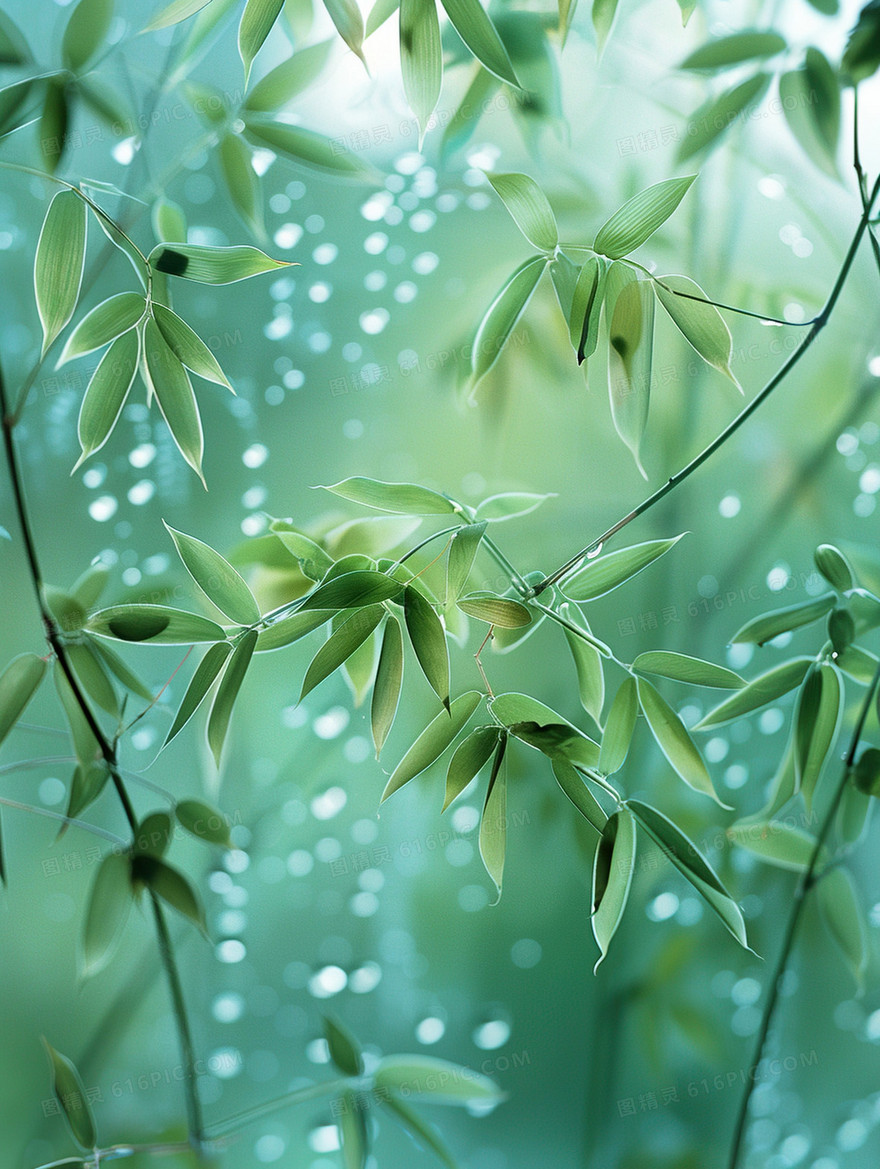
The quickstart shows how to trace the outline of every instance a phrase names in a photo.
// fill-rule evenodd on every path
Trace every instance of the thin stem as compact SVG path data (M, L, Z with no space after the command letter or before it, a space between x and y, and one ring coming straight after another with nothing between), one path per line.
M400 566L408 559L428 544L439 537L455 533L460 529L461 525L455 525L433 533L426 537L409 550L396 562L387 571L386 575L390 575L396 568Z
M127 841L111 832L79 819L69 817L62 813L45 808L24 803L4 797L0 797L0 805L17 810L28 812L62 822L66 826L78 827L92 834L103 838L109 841L117 847L126 846Z
M265 1115L282 1109L291 1105L317 1098L328 1093L351 1086L350 1078L339 1078L334 1080L317 1083L301 1089L296 1090L274 1099L260 1104L234 1115L215 1125L211 1125L208 1140L213 1141L215 1137L222 1136L242 1128Z
M474 655L474 659L490 699L494 698L495 696L484 669L481 659L482 652L487 643L493 635L494 625L490 625L485 637Z
M524 596L531 592L531 588L524 578L512 564L500 549L492 538L484 534L483 542L489 552L501 568L509 574L513 586Z
M781 985L790 957L807 894L821 876L816 870L825 842L836 812L850 779L859 742L880 681L879 664L862 704L845 759L843 774L824 817L806 869L803 873L794 892L792 908L774 970L772 975L750 1066L756 1066L760 1063L779 997ZM749 1105L755 1083L753 1078L749 1077L738 1109L727 1169L737 1169L742 1144L745 1134Z
M534 600L531 603L551 619L583 640L602 655L609 658L625 668L616 658L608 646L550 607Z
M871 210L880 190L879 176L864 205L861 218L824 308L813 321L803 341L755 397L714 440L683 468L653 493L534 588L535 597L578 566L589 553L600 547L624 527L646 512L698 469L749 419L798 363L829 319L848 276L863 236L867 230Z

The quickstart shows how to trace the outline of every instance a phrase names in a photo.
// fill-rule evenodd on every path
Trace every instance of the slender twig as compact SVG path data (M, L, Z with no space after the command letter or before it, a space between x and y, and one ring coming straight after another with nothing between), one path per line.
M493 539L484 534L482 541L486 548L502 569L509 574L513 586L524 596L531 592L531 588L528 583L503 553Z
M826 324L836 304L848 276L863 237L867 231L871 210L880 190L879 176L864 205L863 212L835 282L823 309L813 321L805 338L758 394L731 422L726 428L693 459L659 488L549 576L534 587L532 595L536 596L571 572L592 552L600 547L624 527L646 512L698 469L749 419L798 363Z
M207 1138L211 1142L217 1137L239 1130L248 1124L272 1112L278 1111L291 1105L317 1098L328 1093L351 1086L351 1078L339 1078L335 1080L316 1083L255 1106L209 1127Z
M54 810L24 803L4 797L0 797L0 805L21 811L27 812L62 822L66 826L78 827L92 834L103 838L109 841L117 847L124 847L127 843L124 839L111 832L85 821L70 817Z
M756 1066L760 1063L777 1004L782 981L790 958L797 930L807 895L822 874L816 871L835 814L851 777L859 742L880 681L879 664L862 704L845 759L843 773L821 824L807 867L801 876L793 895L793 904L769 986L750 1066ZM749 1106L756 1079L749 1077L738 1109L727 1169L736 1169L745 1133Z

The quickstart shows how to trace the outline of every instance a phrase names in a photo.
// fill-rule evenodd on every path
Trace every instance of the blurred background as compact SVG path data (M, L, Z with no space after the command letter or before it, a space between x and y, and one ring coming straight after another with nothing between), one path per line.
M231 554L280 515L307 526L366 514L315 488L354 474L428 484L471 503L500 490L555 493L540 511L498 528L499 543L521 571L555 569L699 451L743 405L735 389L660 321L643 481L611 425L603 361L577 370L549 280L541 284L508 348L469 403L467 347L490 300L529 249L483 177L484 169L532 173L552 199L563 241L587 245L608 214L638 189L674 174L702 172L677 214L638 254L660 272L686 272L715 298L792 322L780 328L732 315L733 369L750 399L790 353L831 289L860 212L849 156L852 103L845 99L839 178L817 169L770 101L739 121L713 154L679 164L676 156L708 83L675 66L707 36L771 24L790 40L792 60L811 43L837 62L858 6L825 16L802 0L773 4L705 3L684 28L673 1L623 3L600 65L585 4L560 55L545 6L499 5L498 23L531 71L529 107L499 86L469 136L444 135L473 68L446 27L450 62L434 128L422 145L401 91L395 17L366 44L370 75L337 38L326 69L295 107L295 116L376 168L370 178L345 180L259 152L263 238L231 209L206 126L178 89L152 90L183 28L139 37L141 6L120 5L98 73L135 115L152 99L151 125L109 124L81 108L60 175L125 187L136 200L95 192L145 250L154 244L147 205L158 192L184 207L191 243L254 243L299 267L220 289L177 282L175 306L215 351L238 394L198 384L206 435L205 492L136 388L108 445L76 472L76 417L92 359L38 374L17 435L45 578L64 589L97 557L113 570L105 602L163 598L198 610L161 520ZM707 1169L722 1165L795 878L726 845L724 825L761 807L788 737L790 698L702 740L716 786L736 813L707 806L675 778L642 726L621 778L626 794L656 801L703 849L742 906L757 956L738 949L662 855L645 844L624 922L599 973L589 922L589 858L575 816L540 756L524 747L510 754L508 867L500 905L477 855L478 798L467 798L441 818L443 770L435 767L376 813L386 775L429 716L428 691L410 671L401 714L380 764L374 761L368 719L337 674L296 705L302 676L321 634L259 660L247 678L219 776L197 719L158 756L190 671L184 666L123 747L138 813L165 806L164 794L209 797L233 817L235 852L177 839L171 856L203 889L212 943L176 917L173 931L204 1074L198 1082L209 1124L331 1072L319 1016L338 1015L372 1053L424 1052L474 1067L495 1078L510 1098L489 1116L425 1107L468 1169L525 1169L530 1166ZM823 541L846 549L869 588L879 589L880 387L876 271L865 248L826 332L772 399L705 467L627 531L624 544L689 532L668 557L590 610L591 627L627 662L648 647L680 650L757 674L792 648L728 649L731 634L755 613L820 592L811 553ZM74 828L58 840L52 819L4 809L8 888L3 891L1 1165L29 1169L73 1152L61 1117L54 1113L40 1034L78 1063L106 1144L181 1133L180 1058L149 919L133 913L119 958L84 986L75 973L82 913L101 841ZM866 1169L880 1158L880 1011L876 951L880 898L875 821L852 862L874 952L861 997L812 908L808 909L754 1101L747 1166ZM40 349L31 264L51 185L5 170L0 191L3 367L13 389L26 378ZM2 749L2 795L62 813L74 762L48 686ZM317 1100L254 1123L240 1133L225 1163L329 1169L342 1163L330 1105ZM563 638L545 624L514 653L484 657L494 688L525 690L589 729ZM1 487L2 660L42 644L7 480ZM265 72L297 47L335 35L326 12L294 3L254 67ZM233 22L206 44L189 78L240 101L242 82ZM49 0L3 5L25 31L42 68L51 67L67 12ZM385 1119L373 1146L376 1166L429 1164L431 1156ZM125 658L157 690L182 663L177 647L142 647ZM96 273L83 308L134 284L119 254ZM876 82L862 92L865 168L879 166ZM33 126L2 139L2 158L38 166ZM453 650L453 687L479 685L470 644ZM122 815L107 794L88 813L108 831L123 831ZM668 687L689 724L714 702ZM816 652L816 632L790 638L794 650ZM850 686L846 729L863 691ZM256 569L253 584L270 596L271 581Z

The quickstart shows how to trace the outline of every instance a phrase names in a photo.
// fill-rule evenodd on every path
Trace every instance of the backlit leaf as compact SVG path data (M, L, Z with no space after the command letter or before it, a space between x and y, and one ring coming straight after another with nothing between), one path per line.
M816 839L803 830L785 821L748 822L743 824L738 823L730 826L726 831L728 838L736 844L755 854L765 861L778 867L796 871L804 871L809 865L816 846Z
M237 642L226 666L213 700L207 726L207 739L218 768L234 705L252 657L257 639L257 632L250 630L241 636Z
M219 385L232 388L212 352L197 334L175 313L164 305L153 303L153 314L163 336L180 363L197 375Z
M84 265L86 242L86 205L77 193L71 190L63 190L54 196L45 216L37 245L34 272L36 302L43 330L42 357L72 316L79 297Z
M754 618L741 627L730 641L734 644L752 643L762 645L782 633L800 628L824 617L837 603L837 596L833 593L826 593L816 598L778 609Z
M100 362L89 382L82 400L77 426L77 430L81 453L74 470L87 458L103 447L113 430L131 390L138 369L140 354L140 339L136 330L131 329L114 340Z
M534 292L548 262L543 255L526 260L509 278L488 309L479 326L472 349L471 366L471 376L472 392L496 362Z
M263 220L260 183L252 164L252 151L237 133L228 133L222 137L217 149L218 161L232 202L247 226L259 238L265 235Z
M266 40L281 10L284 0L247 0L242 15L238 32L238 48L244 67L246 84L248 79L253 60Z
M636 844L635 825L632 814L624 807L612 815L603 826L601 839L595 854L593 872L591 920L593 933L600 950L600 956L593 968L594 974L607 954L608 948L622 917L628 897L635 867Z
M576 769L564 758L558 756L550 761L554 775L561 789L581 814L599 833L603 832L608 818Z
M601 59L606 44L614 23L618 7L619 0L593 0L591 12L593 26L595 31L597 46L597 56Z
M400 0L374 0L366 21L365 38L368 38L384 24L399 8Z
M840 87L836 73L822 53L814 47L808 47L803 67L781 74L779 81L779 93L784 113L793 134L807 154L818 167L834 178L838 178L837 153L841 114Z
M378 758L396 715L402 683L404 663L402 635L399 622L395 616L389 615L384 631L373 691L371 707L371 730L377 758Z
M729 669L691 656L669 651L650 651L638 655L632 663L632 668L636 673L656 675L689 684L722 689L740 689L746 685L745 680Z
M15 657L6 667L0 677L0 741L1 743L16 724L41 683L47 668L47 662L36 654L28 652Z
M508 736L502 732L499 736L495 750L489 782L480 823L479 836L479 849L481 858L488 874L495 884L499 900L501 895L507 836L507 784L504 760Z
M633 281L622 289L616 301L609 330L608 371L609 398L615 428L632 453L642 476L647 477L639 456L641 441L647 423L651 389L655 298L647 281Z
M88 1097L76 1067L68 1058L56 1050L43 1038L43 1044L50 1062L53 1091L76 1143L84 1150L91 1150L95 1148L98 1141L95 1123Z
M451 702L449 711L443 710L429 723L406 753L390 777L382 796L381 803L433 763L452 742L473 714L483 697L478 691L469 691L459 696Z
M563 632L575 665L578 681L578 688L581 704L597 725L601 727L601 716L604 703L605 687L602 658L596 647L563 625ZM580 623L573 619L571 608L567 603L559 606L560 615L580 627Z
M228 246L177 244L163 244L158 245L149 253L148 261L158 271L204 284L217 285L235 282L292 265L288 262L273 259L257 248L247 245Z
M549 499L556 498L555 493L541 494L522 492L504 492L485 498L476 508L476 521L499 522L529 514L534 511Z
M78 700L59 660L56 658L53 671L53 679L69 727L75 755L78 761L87 772L99 754L98 742L85 716Z
M520 173L488 173L487 178L501 199L517 226L528 241L543 251L552 252L558 244L558 230L556 220L546 196L538 184L530 176Z
M404 614L407 631L421 669L432 688L448 711L449 707L449 657L444 626L433 607L415 587L408 587L404 592Z
M372 174L369 164L347 149L341 148L339 143L313 131L287 122L250 119L246 120L246 135L263 149L267 148L298 164L339 175L346 175L352 178L366 178Z
M705 763L697 747L679 716L650 682L643 678L638 678L637 685L639 702L654 737L668 761L679 776L694 790L710 796L723 807L727 807L716 794Z
M597 253L613 258L619 258L627 255L647 240L673 213L697 176L692 175L681 178L672 178L653 185L631 198L606 221L596 235L593 246Z
M104 661L108 668L122 684L127 689L149 703L153 703L154 695L127 666L125 662L113 651L98 639L89 636L89 642Z
M845 868L835 867L823 875L817 886L817 902L820 914L831 935L847 962L855 979L859 993L863 992L865 971L869 960L869 945L863 911L859 903L850 874Z
M440 95L443 69L439 18L435 0L400 0L399 39L402 76L407 102L418 120L420 149Z
M105 43L114 11L114 0L80 0L68 19L62 40L61 53L64 66L77 74Z
M598 762L598 769L605 774L611 774L620 769L626 758L632 738L638 713L638 697L636 680L629 676L621 684L615 696L608 714L602 738Z
M377 1089L424 1103L464 1106L470 1103L483 1105L496 1103L504 1098L504 1094L491 1079L472 1070L450 1062L425 1055L392 1055L380 1059L374 1071L374 1084Z
M224 814L217 809L199 800L189 799L175 803L175 816L178 822L187 832L200 839L230 848L232 844L229 833L229 823Z
M701 719L693 729L700 730L712 728L734 720L775 700L799 686L812 662L811 658L801 657L781 664L747 682L744 687L726 699Z
M770 78L768 74L760 72L736 86L709 100L691 115L687 123L687 134L683 138L678 153L679 160L683 161L715 144L722 134L735 124L746 111L756 108L769 84Z
M172 537L179 556L184 566L201 592L222 612L233 621L241 625L250 625L258 621L260 616L259 607L248 586L234 567L219 553L200 540L174 529L165 523L166 529Z
M101 795L111 775L104 760L99 762L86 764L78 763L74 770L70 786L66 814L69 819L77 818ZM65 823L59 832L59 839L68 828Z
M146 33L154 31L177 24L194 15L209 4L212 0L172 0L172 2L161 8L154 16L142 31Z
M756 60L773 56L783 51L787 46L785 39L777 33L770 31L749 30L711 40L694 51L678 66L683 69L714 71L727 68L745 61Z
M85 917L81 971L83 977L91 977L105 967L111 959L116 949L129 914L133 899L130 876L130 864L128 856L122 853L110 852L104 856L96 872L89 895Z
M299 702L316 686L329 676L345 662L372 633L383 617L385 612L383 606L376 604L357 609L335 630L314 656L306 673L299 698Z
M667 275L654 282L655 292L662 305L681 333L699 355L709 364L727 376L742 391L738 381L730 368L732 353L732 339L729 329L715 305L704 303L707 295L698 284L687 277L678 275ZM690 294L686 296L675 295L677 292ZM702 297L703 301L689 298Z
M333 46L333 41L329 39L317 44L307 46L294 53L259 81L245 99L243 110L256 113L271 113L285 106L301 93L308 89L323 71Z
M672 548L685 533L673 538L649 541L618 550L593 559L566 580L562 586L566 596L575 601L588 601L604 595L632 578Z
M205 698L232 650L230 643L223 641L209 647L198 666L191 679L163 745L167 745L179 732L194 714Z
M439 493L419 485L407 483L386 483L363 477L352 477L322 488L341 497L377 510L407 515L455 514L456 508L451 501Z
M86 628L93 633L122 641L173 644L190 644L225 640L224 630L216 623L199 615L169 607L158 605L133 603L110 606L91 615Z
M455 532L449 548L447 563L445 603L449 605L456 601L461 594L467 583L477 551L486 529L487 521L464 525Z
M517 88L519 83L505 47L489 17L478 0L441 0L449 20L461 38L480 63L493 74Z
M812 799L822 768L832 749L843 712L844 694L836 666L824 661L808 673L800 693L795 719L795 763L797 779L808 813L812 805Z
M459 608L469 616L503 628L518 628L529 624L532 619L529 609L521 603L512 599L502 597L486 592L474 592L460 599L457 603Z
M590 257L580 269L573 294L571 307L568 319L570 340L577 355L578 365L582 363L596 351L607 272L605 262L599 257Z
M146 374L148 388L154 395L176 445L186 461L204 482L201 466L204 444L200 415L191 383L187 372L168 344L154 320L148 319L143 328L142 369Z
M139 293L125 292L110 297L91 310L73 330L55 367L59 368L67 362L102 347L134 327L142 318L146 309L146 299Z

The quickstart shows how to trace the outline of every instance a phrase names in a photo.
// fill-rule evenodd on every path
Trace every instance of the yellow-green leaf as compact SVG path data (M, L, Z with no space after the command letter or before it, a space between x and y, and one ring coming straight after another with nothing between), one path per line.
M91 310L75 327L65 345L55 368L59 368L67 362L102 347L134 327L142 318L146 309L146 300L140 293L125 292L110 297Z
M306 673L299 698L299 702L316 686L334 672L363 644L376 628L386 612L381 604L374 604L357 609L335 630L314 656Z
M201 592L224 614L239 625L250 625L256 623L260 616L259 607L249 587L237 571L222 555L200 540L174 529L165 523L166 529L171 536L183 565Z
M172 0L172 2L160 9L143 29L143 33L151 32L180 23L199 12L209 4L212 0Z
M363 477L352 477L322 488L341 497L376 510L406 515L424 515L455 514L456 505L440 493L420 485L408 483L388 483Z
M633 196L604 223L595 237L593 247L596 252L614 259L626 256L647 240L674 212L697 176L691 175L685 177L668 179L653 185Z
M604 595L632 578L676 545L685 533L673 538L649 541L621 549L593 559L565 581L562 587L567 597L578 602L592 600Z
M225 640L224 630L215 622L196 614L161 605L132 603L110 606L91 615L86 627L90 632L122 641L173 644L192 644L200 642L217 642Z
M399 36L401 67L405 95L419 125L419 149L422 144L441 92L443 65L439 19L435 0L400 0Z
M77 430L81 453L74 470L87 458L103 447L113 430L133 385L140 359L140 338L137 330L131 329L114 340L100 362L90 380L83 397L77 424Z
M164 742L163 748L173 739L186 724L203 702L226 660L232 651L231 643L223 641L210 646L203 657L192 677Z
M558 756L550 760L553 772L559 786L571 802L592 827L601 834L608 820L607 816L576 769L564 757Z
M598 764L598 769L605 774L612 774L621 768L626 758L632 738L638 713L638 696L635 678L627 677L620 685L610 708L601 742Z
M235 282L292 265L288 262L273 259L257 248L247 245L228 246L177 244L172 245L161 243L150 252L148 260L157 271L205 284L218 285Z
M837 603L837 596L833 593L826 593L817 598L781 608L754 618L741 627L730 641L734 644L747 643L762 645L780 634L800 628L824 617Z
M485 591L470 593L457 602L459 608L466 614L484 622L504 628L517 628L530 624L532 616L528 608L516 600L501 597Z
M609 817L602 829L602 836L595 854L593 868L591 922L593 933L600 950L600 956L593 968L594 975L607 953L608 948L621 920L628 898L635 866L636 845L635 822L629 810L623 808Z
M395 616L389 615L384 631L373 691L371 707L371 730L377 758L378 758L396 715L402 683L404 663L402 635L399 622Z
M284 0L247 0L241 18L238 34L238 48L244 67L246 85L253 60L266 40L281 10Z
M432 688L448 711L449 707L449 657L444 626L430 602L415 587L407 587L404 592L404 614L407 631L421 669Z
M816 846L816 839L803 830L784 821L749 821L742 823L735 823L726 830L727 837L739 846L756 855L766 862L785 869L803 872L809 866Z
M243 110L255 113L271 113L282 108L310 86L319 77L325 66L334 42L329 39L319 43L307 46L294 53L259 81L245 99Z
M775 700L800 685L807 671L814 662L810 658L800 657L779 665L751 680L741 689L726 699L701 719L695 726L695 730L709 729L734 720Z
M197 838L229 848L232 847L229 831L229 822L222 812L200 800L188 799L176 803L174 812L178 823L188 832Z
M443 710L428 724L405 754L389 779L382 796L382 802L431 765L452 742L473 714L483 697L478 691L469 691L459 696L451 702L449 711Z
M649 282L636 280L624 286L616 300L609 330L608 381L612 418L618 434L631 451L641 474L647 478L640 456L640 448L649 413L652 372L655 298Z
M489 17L478 0L441 0L447 16L458 34L479 62L490 72L518 89L520 85L505 47Z
M163 336L180 363L197 375L222 386L232 388L215 357L205 343L179 316L166 306L154 303L152 307L155 320Z
M597 256L587 260L579 271L573 294L568 320L570 341L577 355L578 365L582 363L596 351L607 271L605 262Z
M479 851L487 872L495 884L499 900L501 895L507 836L507 782L504 761L508 736L502 732L498 737L488 786L480 823L479 838Z
M695 743L678 715L649 681L639 677L637 684L639 702L654 737L668 761L679 776L694 790L710 796L723 807L728 807L720 799L715 791L705 763Z
M479 326L473 346L471 360L471 375L472 393L478 384L494 365L526 307L547 265L546 256L532 257L519 266L502 288L488 309Z
M723 689L740 689L746 685L745 680L729 669L697 658L671 651L650 651L638 655L632 663L632 668L636 673L656 675L692 685Z
M45 216L36 249L34 276L36 301L43 331L42 357L72 316L79 297L84 266L86 242L86 205L77 193L71 190L63 190L54 196Z
M142 335L142 370L146 375L148 390L154 394L176 445L187 462L205 484L201 464L204 447L204 441L200 415L191 383L185 369L165 339L153 318L146 320Z
M498 744L499 738L498 728L494 726L483 726L475 729L459 744L452 756L447 771L445 796L442 811L446 809L467 787L486 763Z
M679 68L688 70L711 71L728 68L746 61L766 58L782 52L787 46L785 39L777 33L771 31L749 30L711 40L692 52L681 64Z
M706 302L706 294L697 283L685 276L677 275L667 275L655 281L654 288L660 302L681 333L703 360L730 378L742 393L742 388L730 368L732 353L732 338L729 329L717 308ZM689 294L684 296L676 293Z
M543 251L553 252L558 242L558 230L555 217L546 195L534 179L523 173L488 173L487 177L519 229L529 242Z
M491 1079L465 1067L429 1056L416 1054L387 1056L379 1060L373 1075L374 1086L385 1093L404 1094L423 1103L464 1106L470 1103L484 1105L498 1103L505 1095Z
M812 799L822 768L832 749L843 713L844 695L839 673L833 663L823 662L808 673L801 690L795 717L795 765L797 779L808 813L812 805Z
M64 32L61 49L62 59L65 67L76 73L82 69L105 43L114 10L113 0L80 0L71 13Z

